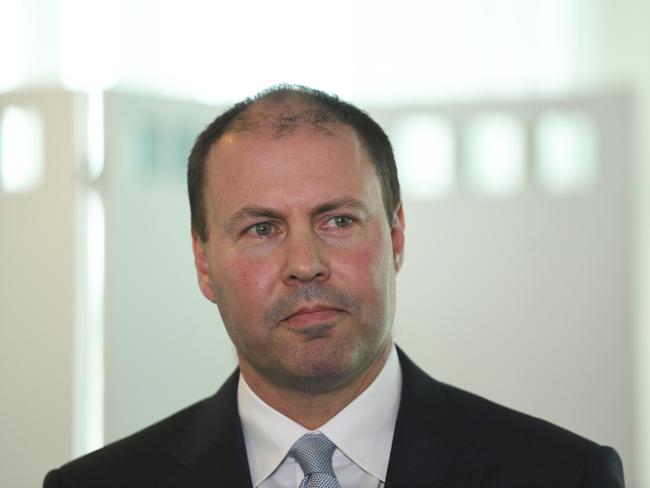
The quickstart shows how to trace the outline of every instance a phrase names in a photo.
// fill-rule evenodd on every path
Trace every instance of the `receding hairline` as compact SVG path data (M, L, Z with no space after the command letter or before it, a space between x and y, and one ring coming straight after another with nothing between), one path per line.
M361 148L372 163L372 157L370 149L355 127L338 116L330 109L300 92L288 91L282 98L276 98L274 92L267 98L261 98L253 102L234 118L220 137L214 141L207 154L208 161L213 156L220 143L226 141L230 138L247 137L269 138L275 140L290 136L300 130L309 130L316 136L328 136L335 137L344 132L349 132L355 137Z
M334 135L338 127L344 126L354 129L351 125L336 115L333 110L299 92L281 92L282 96L275 93L266 96L254 101L232 120L222 137L228 134L255 134L280 138L291 134L299 128L307 127L312 129L315 133Z

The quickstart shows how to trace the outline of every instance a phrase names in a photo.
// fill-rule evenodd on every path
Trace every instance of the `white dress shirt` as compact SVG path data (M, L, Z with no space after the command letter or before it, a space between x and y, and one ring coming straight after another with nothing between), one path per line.
M334 471L342 488L382 488L385 482L401 391L401 369L394 345L383 369L370 386L335 416L317 430L327 436L336 446L332 461ZM296 440L310 431L272 408L256 395L240 374L238 389L238 408L242 424L253 488L296 488L305 476L297 462L286 454Z

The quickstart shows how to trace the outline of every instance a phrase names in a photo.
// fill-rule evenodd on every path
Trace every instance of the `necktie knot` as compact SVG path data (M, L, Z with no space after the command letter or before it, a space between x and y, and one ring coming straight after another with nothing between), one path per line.
M296 441L288 453L295 458L304 472L305 478L299 487L303 488L340 488L332 467L332 456L336 446L323 434L318 432L304 435Z

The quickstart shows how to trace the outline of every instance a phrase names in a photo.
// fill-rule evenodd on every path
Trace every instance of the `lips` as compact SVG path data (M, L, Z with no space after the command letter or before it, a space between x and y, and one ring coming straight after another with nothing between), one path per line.
M303 307L293 312L285 318L282 321L297 326L307 326L315 324L320 324L330 322L342 311L336 308L318 305L317 306Z

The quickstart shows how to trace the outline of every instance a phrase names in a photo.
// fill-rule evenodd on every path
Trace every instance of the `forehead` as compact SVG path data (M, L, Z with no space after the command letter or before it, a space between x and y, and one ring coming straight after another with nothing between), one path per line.
M211 149L207 162L207 179L206 194L208 211L212 206L218 213L236 211L240 206L253 205L296 207L303 205L308 206L316 201L346 197L355 197L371 205L380 200L381 192L377 175L365 149L353 129L343 125L330 125L327 131L315 130L311 127L298 127L289 134L278 137L268 132L233 132L225 134Z

